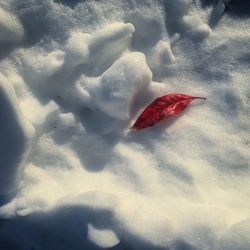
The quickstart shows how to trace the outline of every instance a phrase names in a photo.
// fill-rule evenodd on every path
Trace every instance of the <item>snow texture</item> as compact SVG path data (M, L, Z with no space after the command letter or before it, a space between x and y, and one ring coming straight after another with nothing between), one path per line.
M0 31L1 29L0 38L0 42L20 42L24 37L24 29L20 21L17 17L6 10L0 7Z
M0 103L1 109L0 115L1 119L0 132L1 143L0 144L1 154L0 163L1 167L0 190L0 196L10 195L15 192L19 185L20 179L23 173L23 165L29 149L30 141L33 133L33 129L31 125L24 118L21 113L19 109L14 91L12 87L4 75L0 73Z
M113 249L120 250L246 250L250 249L250 210L249 123L250 93L249 83L250 43L250 5L241 0L221 0L212 2L204 0L114 0L96 1L64 0L0 0L0 175L0 250L83 250ZM195 100L187 110L177 117L165 120L152 127L139 131L128 130L145 106L159 96L174 92L206 97L206 101Z

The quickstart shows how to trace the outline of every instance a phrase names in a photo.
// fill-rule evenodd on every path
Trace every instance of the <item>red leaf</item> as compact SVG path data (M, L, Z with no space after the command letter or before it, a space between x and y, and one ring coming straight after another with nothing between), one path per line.
M144 109L144 110L137 119L133 126L132 125L131 129L139 130L152 126L161 120L162 120L170 116L176 115L183 111L194 99L205 99L203 100L207 99L203 97L196 97L183 94L176 93L172 93L172 94L165 95L160 97L156 99Z

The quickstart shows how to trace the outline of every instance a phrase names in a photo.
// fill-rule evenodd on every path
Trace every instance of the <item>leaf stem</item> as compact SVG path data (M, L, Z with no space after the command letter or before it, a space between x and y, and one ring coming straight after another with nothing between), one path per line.
M206 98L204 97L194 97L197 99L201 99L206 100Z

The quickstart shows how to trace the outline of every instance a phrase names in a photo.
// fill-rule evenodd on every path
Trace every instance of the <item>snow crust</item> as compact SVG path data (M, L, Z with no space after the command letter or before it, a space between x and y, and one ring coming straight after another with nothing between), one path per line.
M127 249L172 249L245 250L250 248L249 235L250 231L249 110L250 87L248 83L250 79L249 66L250 33L249 18L232 11L241 4L234 1L221 1L211 6L206 1L174 0L159 1L143 0L122 1L14 0L8 1L0 0L0 41L3 49L0 56L0 249L30 250ZM158 96L174 92L207 97L206 101L197 100L180 116L163 121L151 128L135 132L128 129L144 107Z

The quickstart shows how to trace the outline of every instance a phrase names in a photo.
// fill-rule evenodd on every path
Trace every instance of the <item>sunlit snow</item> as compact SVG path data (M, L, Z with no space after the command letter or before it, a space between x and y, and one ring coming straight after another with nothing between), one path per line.
M250 182L249 155L250 61L250 5L240 0L223 1L191 0L108 0L103 1L59 0L0 0L0 208L0 250L92 250L97 249L140 250L250 250ZM179 93L206 97L206 101L196 101L182 114L140 131L128 130L145 106L157 97L169 93Z

